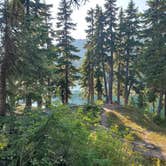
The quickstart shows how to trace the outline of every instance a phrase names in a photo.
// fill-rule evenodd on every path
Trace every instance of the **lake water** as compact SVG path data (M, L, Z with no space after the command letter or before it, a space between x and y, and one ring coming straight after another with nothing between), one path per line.
M81 86L79 85L74 86L71 90L72 94L70 99L69 100L69 104L80 105L86 104L87 102L88 101L84 98L83 98L81 90ZM54 98L53 101L59 101L60 103L60 99L58 98Z

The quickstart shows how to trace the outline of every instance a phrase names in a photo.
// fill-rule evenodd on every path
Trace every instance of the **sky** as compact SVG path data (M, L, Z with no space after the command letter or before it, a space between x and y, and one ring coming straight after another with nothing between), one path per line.
M73 8L73 12L72 17L73 22L77 24L76 30L72 32L72 36L76 39L85 39L86 37L85 28L86 30L87 24L85 20L86 15L87 17L87 11L91 8L93 8L98 4L103 7L104 7L105 0L88 0L90 1L85 4L86 5L82 5L79 9L75 8ZM51 10L53 18L56 18L57 10L60 0L46 0L44 1L48 4L53 4L53 8ZM139 9L141 11L145 10L147 6L146 5L146 0L134 0L134 1L136 5ZM126 8L130 0L117 0L117 6L120 7ZM56 22L54 19L53 23L56 28Z

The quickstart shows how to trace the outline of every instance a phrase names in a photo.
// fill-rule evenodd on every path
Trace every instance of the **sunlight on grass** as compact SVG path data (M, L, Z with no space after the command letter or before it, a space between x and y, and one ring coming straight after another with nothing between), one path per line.
M132 133L135 135L136 135L135 141L139 139L146 142L154 145L160 149L165 155L166 151L166 131L165 129L158 126L153 122L152 117L149 116L145 114L145 115L141 112L137 110L125 108L123 108L120 110L112 110L105 108L106 113L109 118L108 120L111 122L111 125L115 124L120 126L124 126L124 128L130 128ZM129 137L130 139L130 134Z

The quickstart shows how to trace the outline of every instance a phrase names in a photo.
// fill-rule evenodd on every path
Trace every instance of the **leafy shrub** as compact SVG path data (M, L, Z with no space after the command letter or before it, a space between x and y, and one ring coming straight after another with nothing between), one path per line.
M87 110L83 109L76 111L72 111L67 107L61 106L52 108L52 111L46 113L40 112L27 112L23 115L13 117L12 126L8 124L8 119L0 131L5 134L7 140L8 145L5 145L3 149L0 149L0 161L1 165L16 166L76 166L103 166L118 165L125 166L129 165L134 161L136 164L137 158L133 154L129 146L121 142L118 138L113 136L113 131L104 129L102 126L96 125L95 128L90 128L91 125L95 125L90 123L91 120L98 119L98 114L99 110L95 107L95 112L98 113L94 116L88 114L88 110L94 110L89 106ZM8 131L12 128L12 133Z
M104 104L103 100L98 100L95 102L97 106L102 106Z
M165 126L166 124L166 119L162 119L160 116L156 115L153 117L153 121L158 125L161 126Z

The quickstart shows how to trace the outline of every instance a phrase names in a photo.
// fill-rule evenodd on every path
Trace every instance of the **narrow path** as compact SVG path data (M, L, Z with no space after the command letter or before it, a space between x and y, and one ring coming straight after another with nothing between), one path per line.
M107 105L103 107L103 111L104 110L101 115L101 124L107 128L109 127L108 120L109 117L110 119L112 114L116 116L125 126L131 128L136 134L138 136L142 139L140 140L135 140L132 142L131 143L133 147L133 150L136 151L140 152L144 155L148 157L152 157L159 158L163 160L166 160L166 135L161 135L163 134L151 131L147 130L149 129L144 128L138 124L127 115L126 115L124 111L117 111L115 110L119 110L122 108L115 106L111 106Z

